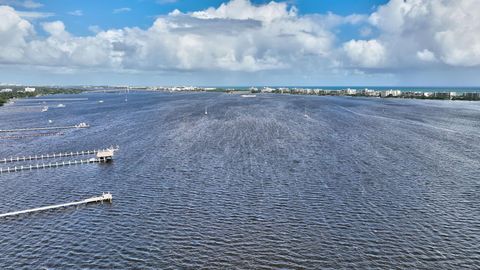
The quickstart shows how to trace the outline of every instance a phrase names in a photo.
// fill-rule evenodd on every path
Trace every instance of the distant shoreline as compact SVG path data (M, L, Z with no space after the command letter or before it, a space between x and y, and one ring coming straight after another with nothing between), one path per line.
M266 87L260 88L252 87L247 89L243 88L214 88L192 87L138 87L134 88L128 88L128 90L171 92L220 92L234 94L239 94L250 93L254 94L259 93L282 94L305 95L328 96L372 97L383 98L423 99L424 100L452 100L475 101L480 101L480 91L446 91L447 89L440 91L420 91L413 89L404 90L396 89L384 89L380 90L367 88L361 89L351 89L353 88L337 89L307 88L276 88Z
M259 93L278 94L304 95L327 96L369 97L384 98L409 99L434 100L480 101L480 91L446 91L451 88L437 88L438 91L423 91L426 89L408 88L396 89L394 88L390 89L382 87L378 89L361 88L363 89L343 88L330 89L318 88L276 87L266 87L260 88L254 87L246 88L240 87L236 88L208 87L179 86L169 87L136 87L124 86L122 87L95 87L91 88L87 87L80 88L50 88L46 87L34 88L30 88L16 87L16 89L0 89L0 107L12 99L33 97L56 94L70 94L104 92L132 91L167 92L216 92L234 94L243 94L248 93L255 94ZM461 90L471 90L477 88L464 88Z
M350 88L339 90L315 89L293 88L295 89L287 88L266 88L262 89L252 89L251 93L268 93L283 94L306 95L329 96L339 96L362 97L392 98L409 99L438 100L452 100L475 101L480 101L480 92L468 92L446 91L435 91L427 92L410 90L406 91L392 89L386 90L377 90L365 88L366 89L350 89Z
M50 95L59 94L78 94L84 92L83 90L75 89L53 88L48 88L44 87L40 88L28 88L30 87L22 88L17 87L15 88L5 88L0 90L0 107L7 103L13 99L18 99L34 97Z

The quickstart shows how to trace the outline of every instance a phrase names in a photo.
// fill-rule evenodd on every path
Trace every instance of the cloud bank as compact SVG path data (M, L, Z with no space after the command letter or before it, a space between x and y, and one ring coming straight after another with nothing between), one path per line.
M46 21L34 27L30 19L11 6L0 6L0 65L22 65L55 69L103 69L115 72L132 71L174 72L191 71L217 71L248 72L284 70L301 70L313 77L316 72L373 73L394 73L405 69L476 68L480 67L480 16L478 0L392 0L369 14L360 15L354 14L344 17L333 14L319 14L301 15L295 7L283 2L272 2L262 5L254 5L248 0L232 0L219 6L189 13L174 10L170 14L158 17L149 28L143 29L135 27L94 31L94 36L76 36L68 32L67 28L62 21ZM348 24L358 28L358 39L342 40L337 33L341 26ZM41 29L48 35L38 34Z
M365 47L366 51L373 54L380 53L383 46L385 61L377 61L377 67L386 66L391 68L400 67L410 67L435 62L440 65L463 67L478 67L480 63L480 6L477 0L392 0L369 16L370 25L379 29L380 33L376 40Z

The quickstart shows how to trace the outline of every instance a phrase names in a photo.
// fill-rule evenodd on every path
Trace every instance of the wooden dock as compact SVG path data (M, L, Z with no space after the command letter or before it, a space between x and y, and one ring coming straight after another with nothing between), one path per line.
M35 155L23 156L12 157L1 159L0 160L0 164L3 163L22 162L24 161L39 160L57 158L88 155L97 154L97 153L107 151L107 149L99 149L97 150L93 150L70 152L64 152L48 154ZM116 151L119 148L115 148Z
M28 170L42 169L51 168L55 168L64 166L68 166L84 164L96 163L107 162L97 158L92 158L90 159L80 160L76 160L57 162L53 163L53 162L48 163L24 165L11 167L1 168L0 169L0 174L5 173L16 172Z
M5 173L16 172L28 170L42 169L76 165L84 164L109 162L113 159L114 153L120 148L116 147L112 147L100 150L94 150L62 153L30 156L3 158L5 159L0 159L0 163L7 164L7 163L20 162L35 160L40 160L52 158L60 158L85 155L90 155L95 154L96 156L89 159L71 160L63 160L55 162L43 163L20 165L15 166L11 167L1 168L0 166L0 174Z
M80 201L61 204L55 205L36 208L32 209L13 212L2 214L0 214L0 218L8 217L11 216L15 216L30 213L49 210L54 209L62 208L71 206L75 206L92 203L107 202L111 203L113 198L111 193L107 192L108 193L103 193L101 196L93 197Z

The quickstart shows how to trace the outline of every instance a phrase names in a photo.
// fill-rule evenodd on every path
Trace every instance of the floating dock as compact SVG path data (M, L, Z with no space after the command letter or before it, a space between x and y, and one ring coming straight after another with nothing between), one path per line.
M0 218L8 217L11 216L15 216L30 213L49 210L54 209L62 208L71 206L75 206L92 203L107 202L111 203L113 198L111 193L107 192L108 193L103 193L101 196L93 197L80 201L61 204L31 209L13 212L2 214L0 214Z

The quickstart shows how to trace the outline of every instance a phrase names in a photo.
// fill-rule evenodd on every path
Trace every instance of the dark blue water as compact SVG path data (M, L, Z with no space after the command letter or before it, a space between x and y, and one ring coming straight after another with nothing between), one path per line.
M368 89L380 91L391 90L400 90L403 92L450 92L467 93L471 93L480 92L480 87L457 87L453 86L449 87L425 87L427 86L416 87L408 86L410 87L400 86L270 86L276 88L283 88L281 87L290 88L317 89L332 90L344 90L349 88L354 89L360 90L368 88ZM245 87L232 86L223 88L227 88L247 90L250 90L251 86ZM264 86L255 86L260 89Z
M113 204L100 204L43 212L0 220L0 268L51 269L164 269L173 268L308 269L347 268L376 269L479 269L480 262L480 103L362 98L273 95L259 95L255 98L242 98L238 95L211 93L174 94L158 93L131 93L125 103L123 94L84 94L64 97L88 97L89 101L61 101L67 108L53 108L59 101L49 102L50 111L40 113L42 103L23 100L0 108L0 129L50 125L69 125L87 121L92 127L88 129L67 130L63 136L0 140L0 157L95 149L118 144L120 149L112 164L93 164L0 175L0 213L78 200L110 191L114 196ZM208 115L203 114L207 105Z

